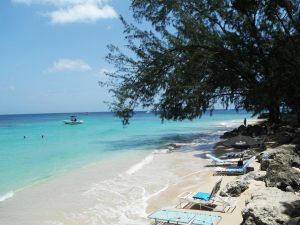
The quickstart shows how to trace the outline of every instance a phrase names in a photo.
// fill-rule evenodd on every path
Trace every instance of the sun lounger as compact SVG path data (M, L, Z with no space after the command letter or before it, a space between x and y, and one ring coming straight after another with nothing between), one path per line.
M153 219L155 222L155 224L164 223L176 224L189 225L214 225L218 223L220 221L221 217L217 215L200 213L196 212L191 212L190 210L166 209L161 209L152 213L148 216L149 219Z
M235 163L240 159L220 159L216 157L209 154L205 154L207 155L205 156L211 159L212 159L212 164L215 165L227 165Z
M230 197L223 197L219 196L218 192L219 192L221 186L222 178L220 178L216 183L213 188L211 192L185 192L179 195L178 197L180 202L179 205L181 208L189 204L198 205L200 206L200 209L204 206L212 209L216 207L214 206L220 206L222 212L232 212L235 208L236 204L236 200Z
M223 168L224 167L219 167L215 168L215 174L222 174L227 175L238 174L244 174L246 172L247 168L251 162L255 159L255 156L253 156L253 157L247 160L243 165L244 166L230 166Z

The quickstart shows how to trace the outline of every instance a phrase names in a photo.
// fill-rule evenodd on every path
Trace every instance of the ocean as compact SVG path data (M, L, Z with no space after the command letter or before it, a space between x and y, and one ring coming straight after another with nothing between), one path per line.
M179 122L169 121L162 123L160 119L151 113L137 112L130 122L129 126L123 127L121 121L111 113L75 113L16 115L0 115L0 205L17 197L22 194L43 186L55 179L67 180L68 175L75 171L82 171L92 165L100 166L91 179L87 177L93 172L87 172L85 176L88 181L83 181L79 178L76 182L82 181L78 187L84 183L90 182L91 185L80 194L84 196L93 193L97 196L110 189L118 187L127 194L135 185L131 182L146 182L140 188L143 195L139 210L146 207L145 202L158 193L164 190L169 185L163 182L157 183L151 183L154 177L150 177L157 171L146 167L157 160L155 167L159 167L171 176L167 168L168 152L188 151L192 150L199 152L212 149L214 143L219 140L219 136L225 131L242 124L244 118L251 118L251 114L242 111L236 112L232 110L216 110L211 117L207 114L196 120ZM85 121L82 125L64 125L63 120L68 119L70 115L76 115L78 119ZM139 172L143 171L142 178L138 181L131 177ZM111 222L111 224L134 224L125 222L124 218L117 221ZM94 207L104 204L105 200L102 198ZM58 186L72 186L72 182ZM132 201L132 194L124 203ZM165 154L161 157L156 159L156 154ZM101 213L102 221L105 216L102 208ZM13 212L20 206L15 203ZM52 222L48 224L68 224L63 222L56 223ZM108 211L106 216L111 215L112 211ZM95 223L102 224L99 218ZM107 219L103 224L110 224ZM8 210L9 206L1 205ZM164 160L165 164L159 162L159 160ZM26 224L24 218L22 218L23 224ZM151 186L151 191L146 189ZM17 224L17 220L11 223ZM94 224L85 222L82 224ZM75 213L71 212L73 218ZM156 176L160 176L159 171ZM81 204L85 200L81 199ZM112 208L116 206L112 203ZM91 201L87 204L92 205ZM98 189L103 191L97 192Z

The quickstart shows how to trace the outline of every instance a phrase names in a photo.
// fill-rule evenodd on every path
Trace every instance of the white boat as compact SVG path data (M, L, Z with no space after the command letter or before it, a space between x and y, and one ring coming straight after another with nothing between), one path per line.
M85 121L81 120L78 120L76 116L71 116L69 120L64 120L64 123L70 125L74 125L81 124Z

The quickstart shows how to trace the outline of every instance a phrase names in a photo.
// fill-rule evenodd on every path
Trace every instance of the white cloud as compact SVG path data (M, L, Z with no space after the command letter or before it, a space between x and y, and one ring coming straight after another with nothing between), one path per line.
M56 72L69 71L80 72L84 72L91 71L92 69L90 65L83 61L79 59L59 59L58 61L54 62L53 66L47 70L50 72Z
M75 5L74 7L66 9L60 9L56 11L49 13L49 15L51 18L51 23L56 24L60 23L61 24L65 23L82 22L92 22L96 21L100 19L115 18L117 17L117 15L113 8L109 6L104 6L103 8L99 8L97 5L93 4L84 4L80 5Z
M92 22L96 21L100 19L105 19L116 18L119 16L116 12L112 7L107 4L107 0L10 0L14 3L18 4L33 5L31 4L48 5L56 8L52 11L44 13L44 15L49 17L52 24L59 24L81 22Z

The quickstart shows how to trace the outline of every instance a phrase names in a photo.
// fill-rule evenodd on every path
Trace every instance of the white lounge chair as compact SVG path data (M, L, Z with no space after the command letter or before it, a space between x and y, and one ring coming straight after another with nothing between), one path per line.
M225 167L219 167L215 168L215 175L223 174L224 175L233 175L238 174L236 175L244 174L246 172L247 168L252 161L256 158L254 155L253 157L247 160L243 165L244 166L230 166L223 168Z
M239 158L233 159L220 159L216 157L209 154L206 154L206 157L212 159L212 164L215 165L228 165L236 163L240 160Z
M212 209L216 207L214 206L220 206L222 212L231 212L235 209L236 205L236 200L231 197L221 197L218 193L220 189L222 180L222 178L220 178L216 183L213 188L211 192L187 192L181 193L178 197L180 202L178 206L182 208L190 204L196 205L200 205L200 209L204 206Z

